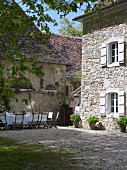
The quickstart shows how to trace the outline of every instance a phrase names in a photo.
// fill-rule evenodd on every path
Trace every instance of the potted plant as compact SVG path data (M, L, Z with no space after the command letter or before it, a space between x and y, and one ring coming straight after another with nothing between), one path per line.
M89 124L89 125L91 129L91 130L95 130L95 126L98 121L99 123L99 117L95 116L90 116L86 119Z
M118 121L116 121L119 126L120 126L120 130L121 132L125 132L126 131L127 119L126 117L120 117L120 118L116 120Z
M70 120L73 121L73 124L75 128L78 128L79 123L81 120L80 115L78 114L73 114L71 115L70 116Z

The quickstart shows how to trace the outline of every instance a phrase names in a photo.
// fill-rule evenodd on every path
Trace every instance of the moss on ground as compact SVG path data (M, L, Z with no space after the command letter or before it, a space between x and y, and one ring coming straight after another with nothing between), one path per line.
M70 169L76 170L80 170L79 163L78 165L78 160L74 159L74 154L77 150L73 149L63 148L53 148L45 147L41 145L29 144L20 144L14 140L13 139L5 138L0 137L0 170L72 170Z

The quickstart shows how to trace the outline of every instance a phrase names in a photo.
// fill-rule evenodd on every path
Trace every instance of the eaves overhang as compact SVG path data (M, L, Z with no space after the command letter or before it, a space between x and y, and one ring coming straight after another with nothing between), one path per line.
M107 16L117 12L120 12L122 10L126 10L127 8L127 0L125 1L119 2L118 4L114 4L110 6L105 7L100 9L101 14L104 14L102 15ZM87 23L93 19L94 20L99 19L100 15L99 17L99 13L92 13L88 14L84 14L74 18L73 20L75 21Z

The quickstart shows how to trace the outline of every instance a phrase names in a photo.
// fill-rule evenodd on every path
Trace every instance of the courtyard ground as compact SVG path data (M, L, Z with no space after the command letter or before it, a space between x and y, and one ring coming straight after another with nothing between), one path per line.
M20 143L37 144L57 150L61 149L65 149L70 155L71 152L71 156L76 167L81 170L127 170L127 133L116 132L102 131L86 130L78 128L78 129L71 128L67 127L58 127L58 129L53 128L49 129L34 129L14 130L0 131L0 137L7 137L15 139ZM55 170L62 170L58 168L56 169L52 169ZM75 170L74 166L71 170Z

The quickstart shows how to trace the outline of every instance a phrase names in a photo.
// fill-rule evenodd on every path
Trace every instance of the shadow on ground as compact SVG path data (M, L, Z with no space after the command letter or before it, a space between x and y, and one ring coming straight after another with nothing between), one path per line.
M54 148L63 148L70 152L69 153L73 154L73 163L79 165L77 166L83 170L126 170L127 168L127 133L112 132L100 131L89 131L73 129L68 129L61 128L59 129L42 129L26 130L0 131L0 136L8 137L13 138L21 142L26 143L35 143Z

